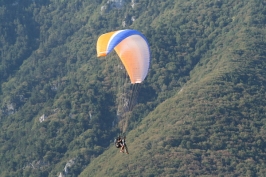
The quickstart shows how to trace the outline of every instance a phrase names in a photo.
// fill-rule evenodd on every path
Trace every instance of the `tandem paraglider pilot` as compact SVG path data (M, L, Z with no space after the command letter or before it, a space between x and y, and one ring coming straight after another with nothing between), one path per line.
M125 141L125 137L123 138L122 139L119 135L115 140L114 142L116 147L119 148L120 148L120 152L124 153L124 151L128 154L129 154L127 149Z

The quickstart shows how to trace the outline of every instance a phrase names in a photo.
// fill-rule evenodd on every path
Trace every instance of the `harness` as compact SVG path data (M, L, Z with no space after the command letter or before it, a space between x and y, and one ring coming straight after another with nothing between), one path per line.
M114 146L115 144L116 148L120 148L121 146L120 141L119 143L117 138L115 138L114 142Z
M118 148L122 147L120 143L118 142L115 143L116 148Z

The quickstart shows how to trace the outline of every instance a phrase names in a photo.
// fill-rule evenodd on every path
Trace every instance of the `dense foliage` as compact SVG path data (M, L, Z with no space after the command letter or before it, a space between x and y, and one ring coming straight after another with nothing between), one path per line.
M75 162L67 167L67 176L142 176L196 176L200 175L225 176L262 176L266 173L265 154L266 138L265 106L266 29L266 5L264 0L207 0L203 2L195 0L143 0L133 1L125 0L121 6L109 1L98 1L81 0L65 1L61 0L39 1L26 0L20 1L0 0L0 119L0 169L0 176L58 176L67 163ZM113 124L116 117L116 105L117 87L114 83L117 76L113 66L117 64L115 54L100 60L96 58L95 46L98 37L101 33L124 28L133 28L142 32L147 38L151 47L152 60L149 75L139 90L138 103L131 113L127 134L127 139L130 155L121 154L110 144L120 130ZM40 117L46 118L43 122L38 121Z

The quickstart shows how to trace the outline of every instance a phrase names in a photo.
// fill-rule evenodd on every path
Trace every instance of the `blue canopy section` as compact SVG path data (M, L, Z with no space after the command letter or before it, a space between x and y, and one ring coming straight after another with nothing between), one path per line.
M137 30L127 29L126 30L122 30L117 33L111 40L109 44L108 43L107 54L108 54L123 40L128 37L134 35L138 35L142 37L146 42L148 46L149 46L148 42L144 35L138 31Z

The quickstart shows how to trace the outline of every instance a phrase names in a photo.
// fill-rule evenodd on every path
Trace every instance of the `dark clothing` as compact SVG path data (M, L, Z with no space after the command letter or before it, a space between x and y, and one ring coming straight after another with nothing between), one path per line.
M117 148L121 148L120 151L120 152L124 153L124 149L126 153L129 154L128 151L125 140L125 136L124 138L121 138L120 136L116 138L114 142L114 143Z
M122 147L120 143L118 141L117 143L116 141L115 146L118 148Z
M125 140L120 138L121 137L119 137L115 139L115 143L114 141L116 147L119 148L125 145Z
M122 140L119 136L118 138L115 139L114 143L117 148L123 147L122 146L122 142L121 144Z

